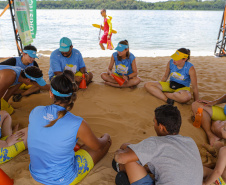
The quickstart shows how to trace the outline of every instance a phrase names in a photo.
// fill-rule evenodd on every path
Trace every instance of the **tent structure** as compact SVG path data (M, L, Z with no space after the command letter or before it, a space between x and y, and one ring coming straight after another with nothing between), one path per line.
M226 56L226 51L225 47L226 43L226 31L225 33L226 25L226 6L225 4L225 8L223 13L222 20L221 22L219 31L217 40L215 49L214 54L214 55L219 57Z
M0 17L1 17L9 7L10 10L12 23L18 52L19 57L20 56L22 55L22 51L23 45L25 46L31 44L36 34L36 0L8 0L8 4L0 15Z
M7 0L9 1L9 5L11 16L13 26L15 38L16 43L18 52L18 55L21 56L22 54L22 50L23 46L19 35L18 30L16 26L15 17L15 11L13 7L14 7L14 1L12 0Z

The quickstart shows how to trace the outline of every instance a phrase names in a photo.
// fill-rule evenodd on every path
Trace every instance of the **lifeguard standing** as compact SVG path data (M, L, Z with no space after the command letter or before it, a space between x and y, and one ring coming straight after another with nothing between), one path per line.
M112 18L111 16L107 16L106 14L106 10L104 9L102 9L101 12L102 17L104 17L104 26L102 26L104 30L104 32L103 36L102 36L99 44L102 50L105 50L105 46L104 48L103 44L107 44L108 40L111 40L112 32L112 24L111 20Z

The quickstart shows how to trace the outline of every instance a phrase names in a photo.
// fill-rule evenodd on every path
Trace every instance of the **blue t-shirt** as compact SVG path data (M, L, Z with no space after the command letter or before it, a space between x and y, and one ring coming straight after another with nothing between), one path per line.
M32 176L35 180L43 184L54 185L67 185L71 183L77 176L78 168L78 164L76 163L74 150L73 150L76 144L77 133L80 126L83 120L83 118L76 116L69 112L66 113L64 117L60 119L51 127L45 127L51 121L56 119L58 111L66 109L62 107L54 104L47 106L38 106L32 110L29 117L28 136L27 140L28 144L28 149L30 156L30 164L29 168Z
M174 64L173 63L173 59L171 59L170 62L170 81L173 81L183 85L187 87L190 87L191 80L190 77L189 72L190 68L194 65L189 62L185 62L185 64L182 69L178 69L176 65Z
M34 66L34 63L29 63L31 64L25 65L23 64L21 58L23 57L21 56L19 57L15 57L16 61L16 66L18 66L22 68L23 70L27 67Z
M0 70L6 69L10 69L15 71L16 73L16 78L14 82L11 86L16 85L21 83L17 81L19 80L18 79L20 75L22 69L20 68L22 67L14 66L4 65L0 65Z
M113 52L113 56L115 61L115 73L117 73L119 75L124 75L126 76L131 74L132 73L133 73L132 67L132 63L135 58L135 57L131 52L129 58L123 59L120 61L117 59L117 52L115 52L114 54Z
M54 72L63 72L65 69L70 70L75 73L79 71L81 68L85 67L85 64L83 58L81 54L78 50L73 48L72 51L72 55L68 58L63 56L59 50L59 49L56 50L51 53L50 60L50 68L48 74L50 79L54 76Z

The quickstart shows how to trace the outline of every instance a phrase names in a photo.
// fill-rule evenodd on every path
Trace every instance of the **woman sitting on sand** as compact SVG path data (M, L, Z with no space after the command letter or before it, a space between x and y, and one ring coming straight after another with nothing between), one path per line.
M195 102L193 102L192 106L192 110L194 114L196 113L198 108L203 108L203 115L201 125L204 130L206 133L209 140L210 145L212 145L219 141L221 139L226 139L226 105L224 108L216 106L216 105L224 103L226 103L226 94L221 97L213 101L201 100L199 100Z
M111 145L110 135L106 134L99 138L96 137L84 119L80 117L76 116L69 112L73 107L76 97L77 86L74 81L74 73L66 69L63 73L58 75L51 80L50 98L52 98L54 103L48 106L38 106L32 110L29 117L28 138L28 146L30 157L30 171L33 178L37 181L43 184L54 185L60 184L63 185L76 184L82 180L90 171L96 163L104 157L108 151ZM74 152L74 148L78 139L79 138L84 143L78 151Z
M2 164L10 160L17 155L23 151L27 148L27 128L25 128L17 132L19 124L16 125L13 131L12 128L12 120L9 114L5 111L0 111L0 164Z
M146 83L145 86L146 90L154 96L168 103L173 105L175 100L176 101L180 103L185 103L189 101L192 97L191 93L190 92L190 83L192 84L194 99L195 101L198 100L199 96L197 84L197 80L196 73L194 66L189 62L188 61L190 58L190 49L180 48L171 56L172 59L168 62L165 73L160 82L156 81ZM170 77L169 81L166 80Z
M138 74L137 69L135 58L135 56L131 53L129 51L129 45L127 40L124 40L119 42L117 47L114 49L118 51L114 53L113 52L111 59L111 61L109 65L107 73L103 73L102 72L101 77L105 82L105 84L115 87L132 87L137 85L139 84L141 80L140 79L137 75ZM113 78L112 74L122 78L126 81L120 86L117 82L114 78ZM113 73L112 70L115 63L115 72Z

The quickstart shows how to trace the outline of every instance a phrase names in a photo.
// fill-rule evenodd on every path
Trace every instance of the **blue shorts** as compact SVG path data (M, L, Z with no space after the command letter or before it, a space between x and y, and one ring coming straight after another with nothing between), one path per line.
M150 175L147 174L145 177L131 184L132 185L154 185L154 182L150 176Z

